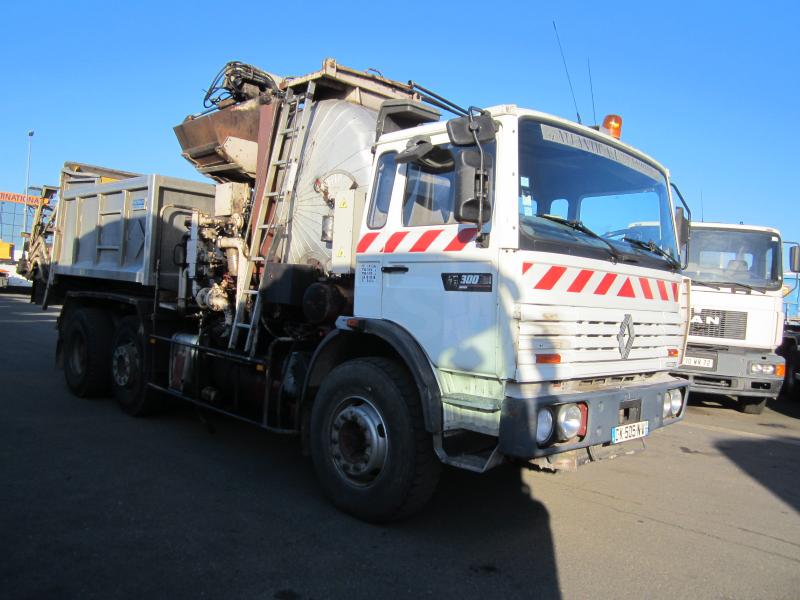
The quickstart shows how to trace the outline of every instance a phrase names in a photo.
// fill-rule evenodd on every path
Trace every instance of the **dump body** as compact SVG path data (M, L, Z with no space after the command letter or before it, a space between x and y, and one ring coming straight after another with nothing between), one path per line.
M195 210L214 212L214 186L160 175L147 175L101 184L75 186L65 191L59 201L56 230L54 237L52 274L56 276L71 276L131 283L174 291L178 290L179 270L174 261L173 250L181 241L186 231L185 221ZM160 277L156 281L157 263Z

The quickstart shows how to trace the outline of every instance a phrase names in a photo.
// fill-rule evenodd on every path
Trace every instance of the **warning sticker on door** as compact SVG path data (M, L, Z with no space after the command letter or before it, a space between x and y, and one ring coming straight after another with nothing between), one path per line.
M359 263L358 276L358 283L362 286L373 286L378 284L379 262L364 262Z

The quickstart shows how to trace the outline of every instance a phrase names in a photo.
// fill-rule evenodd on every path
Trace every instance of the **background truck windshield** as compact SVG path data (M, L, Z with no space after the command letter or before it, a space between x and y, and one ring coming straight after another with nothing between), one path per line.
M780 276L782 272L781 259L781 244L779 236L769 232L693 227L691 231L688 266L684 273L695 282L719 283L737 283L763 289L778 289L781 285Z
M520 249L559 252L595 257L606 257L610 253L607 243L558 220L579 221L610 243L627 262L646 263L650 266L669 268L667 261L655 252L643 248L634 241L652 243L674 259L678 259L670 200L665 176L654 166L613 146L565 128L557 127L524 117L520 122L519 149L519 183Z

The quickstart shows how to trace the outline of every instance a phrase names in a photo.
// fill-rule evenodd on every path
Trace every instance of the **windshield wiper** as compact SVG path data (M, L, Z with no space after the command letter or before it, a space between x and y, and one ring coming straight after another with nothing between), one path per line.
M587 227L580 221L575 221L566 219L554 215L542 214L536 216L568 227L574 230L579 231L592 238L599 240L607 246L612 259L612 264L620 261L622 257L615 247L607 240L592 230Z
M691 281L692 285L700 285L714 289L718 290L721 289L719 285L712 282L708 282L699 280L696 280L692 279Z
M671 266L676 269L680 269L680 263L674 259L671 255L655 244L652 240L648 242L625 236L620 239L625 242L644 250L647 250L660 256L666 259Z
M717 286L717 290L720 287L728 287L735 288L737 287L752 291L763 291L767 288L759 289L750 285L738 282L733 282L714 281L710 282L698 282L710 287Z

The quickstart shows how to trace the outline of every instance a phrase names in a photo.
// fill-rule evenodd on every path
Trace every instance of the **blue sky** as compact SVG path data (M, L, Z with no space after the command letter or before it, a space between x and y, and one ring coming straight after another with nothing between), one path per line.
M409 1L397 3L147 2L28 2L7 3L0 27L0 61L7 86L0 98L0 135L5 149L0 167L0 190L21 192L25 182L26 131L34 129L31 184L56 183L62 163L67 159L140 172L153 172L194 179L202 179L183 159L171 128L188 114L202 110L203 91L219 68L229 60L242 60L280 74L300 74L317 69L327 55L352 68L376 68L389 78L417 81L462 104L486 105L512 103L574 119L574 110L551 22L556 19L584 122L591 122L592 109L586 62L591 59L598 118L612 112L623 115L623 139L667 165L698 218L768 225L781 229L785 239L800 240L800 221L795 216L794 181L800 155L795 148L800 128L800 48L796 31L800 2L735 3L725 2L565 2L443 3Z

